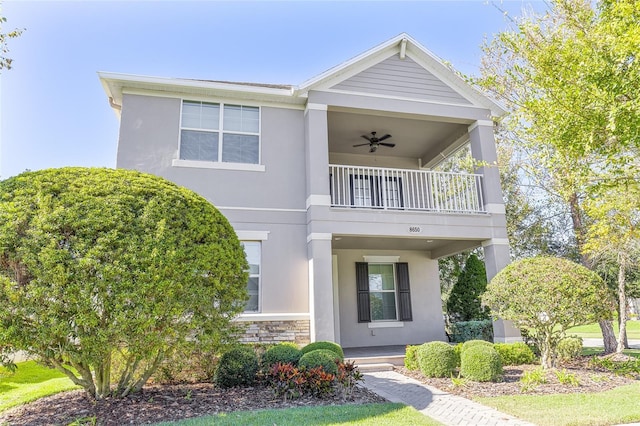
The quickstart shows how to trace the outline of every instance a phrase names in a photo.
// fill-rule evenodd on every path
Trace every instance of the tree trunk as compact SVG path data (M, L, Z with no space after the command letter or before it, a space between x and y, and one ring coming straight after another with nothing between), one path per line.
M618 285L619 305L619 337L616 353L622 353L628 343L626 337L627 310L626 287L625 277L626 273L626 262L627 264L626 256L622 255L619 258Z
M581 263L587 268L592 269L592 263L588 257L583 252L583 248L586 236L585 233L585 229L582 218L582 211L579 202L578 194L574 192L569 196L569 200L570 213L575 234L577 247L581 255ZM602 330L604 350L605 354L616 352L618 344L613 327L612 321L604 320L600 320L599 325Z

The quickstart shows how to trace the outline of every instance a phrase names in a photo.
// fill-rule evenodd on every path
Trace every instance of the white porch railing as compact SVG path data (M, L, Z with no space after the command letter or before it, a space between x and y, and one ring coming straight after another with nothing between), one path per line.
M354 166L330 165L330 186L332 207L343 207L376 209L409 210L455 213L481 213L485 211L482 196L482 176L478 174L469 174Z

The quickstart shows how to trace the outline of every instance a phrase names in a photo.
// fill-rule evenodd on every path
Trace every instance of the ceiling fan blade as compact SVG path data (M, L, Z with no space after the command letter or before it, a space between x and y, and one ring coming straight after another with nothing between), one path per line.
M369 137L365 135L361 135L361 137L369 141L370 143L372 139Z
M362 144L358 144L352 146L354 147L358 147L368 145L370 145L370 143L364 143Z
M387 139L393 136L389 135L391 134L387 134L383 136L378 139L378 141L382 141Z
M396 144L394 143L381 143L383 142L380 143L378 144L384 146L389 147L395 147Z

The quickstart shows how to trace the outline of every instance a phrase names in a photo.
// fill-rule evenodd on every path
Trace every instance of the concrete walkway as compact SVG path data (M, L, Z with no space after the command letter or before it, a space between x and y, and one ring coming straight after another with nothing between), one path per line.
M370 390L390 401L397 402L412 406L422 413L446 425L453 426L478 426L482 425L491 426L533 426L532 424L459 396L453 395L432 387L393 371L386 371L382 372L364 373L364 386Z

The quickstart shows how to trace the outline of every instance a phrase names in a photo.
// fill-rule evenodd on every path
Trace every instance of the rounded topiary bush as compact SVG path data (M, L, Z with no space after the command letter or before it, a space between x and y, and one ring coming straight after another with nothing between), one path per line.
M428 377L450 377L456 366L456 359L454 349L448 343L437 341L422 344L418 349L417 354L418 364L422 373Z
M336 343L328 341L317 341L319 342L314 342L307 345L301 349L303 355L309 352L320 349L333 351L340 359L342 362L344 359L344 353L340 345Z
M497 343L493 345L500 357L503 366L506 365L516 365L531 364L535 359L535 354L528 345L523 342L517 342L513 343Z
M224 353L220 359L217 370L214 377L214 382L218 385L225 388L230 387L248 385L252 384L255 380L259 366L257 356L251 348L247 347L238 347Z
M294 343L281 343L266 350L262 357L261 364L263 369L267 369L278 363L297 365L302 353Z
M455 359L455 363L456 367L460 367L461 361L461 355L462 351L463 343L458 343L453 347L454 351Z
M338 368L336 361L339 358L335 352L327 349L317 349L303 354L298 363L300 368L311 369L317 367L322 367L325 372L333 374L337 374Z
M420 346L414 345L407 345L405 353L404 362L405 367L409 370L418 370L419 368L417 357L417 351Z
M461 353L463 353L469 348L479 345L490 347L493 347L493 343L483 340L470 340L468 341L463 343L461 350Z
M582 354L583 344L582 338L575 336L569 336L571 337L566 337L560 340L557 346L557 352L559 360L568 361L576 358Z
M461 367L460 372L462 376L470 380L480 382L497 381L503 376L503 369L499 354L494 348L486 345L475 345L463 351L461 355Z

